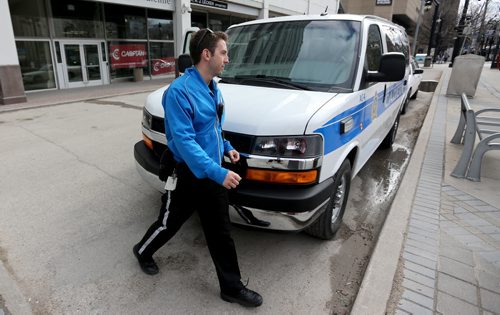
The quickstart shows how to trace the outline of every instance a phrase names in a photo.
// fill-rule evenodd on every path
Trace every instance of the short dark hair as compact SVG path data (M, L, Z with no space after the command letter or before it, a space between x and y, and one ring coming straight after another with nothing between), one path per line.
M199 63L201 59L201 54L204 49L208 49L214 55L217 44L221 39L227 42L228 38L226 33L218 31L214 32L207 28L198 31L192 35L189 46L190 51L190 55L193 61L194 66Z

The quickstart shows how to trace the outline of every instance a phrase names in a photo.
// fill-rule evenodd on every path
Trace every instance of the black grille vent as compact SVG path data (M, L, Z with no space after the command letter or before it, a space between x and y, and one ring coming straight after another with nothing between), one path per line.
M234 148L238 151L244 153L250 153L254 142L254 137L249 135L241 134L232 132L224 131L224 138L229 141ZM151 130L160 133L165 134L164 119L156 116L152 116L152 123Z
M249 154L251 151L252 147L254 143L254 137L249 135L242 134L231 132L224 131L224 138L229 141L234 148L239 152L241 153L245 153Z
M165 132L164 119L156 116L152 116L152 127L151 125L152 130L157 132L165 134Z

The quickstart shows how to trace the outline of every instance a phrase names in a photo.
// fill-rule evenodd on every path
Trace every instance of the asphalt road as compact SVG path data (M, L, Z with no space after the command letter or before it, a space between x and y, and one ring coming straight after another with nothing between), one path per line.
M350 309L371 251L410 154L432 94L420 92L418 100L411 102L407 115L402 118L397 140L393 150L378 151L353 182L343 226L333 241L321 241L304 234L273 233L235 228L233 234L237 247L243 279L249 278L249 287L260 292L264 298L264 304L256 310L249 310L220 300L216 276L197 217L193 216L173 239L155 254L161 273L151 278L141 272L131 250L158 214L160 195L144 183L136 172L133 157L133 144L140 139L141 107L147 94L137 94L0 114L0 258L35 313L44 314L118 314L139 313L190 314L209 313L312 314L345 313Z

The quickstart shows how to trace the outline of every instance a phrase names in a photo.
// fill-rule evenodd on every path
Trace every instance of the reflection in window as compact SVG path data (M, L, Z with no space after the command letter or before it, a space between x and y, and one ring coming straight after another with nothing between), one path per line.
M226 15L213 14L209 14L209 25L208 27L214 31L221 31L223 32L227 30L227 29L230 25L230 17Z
M175 65L174 48L173 43L167 43L152 42L150 45L150 57L151 75L158 75L171 74L175 72Z
M146 28L146 24L145 9L136 7L115 5L111 4L105 4L106 34L108 38L121 39L146 39L147 35Z
M56 87L55 82L53 66L51 60L49 42L35 41L16 41L16 44L22 75L25 90L34 90L54 88Z
M104 36L101 16L100 4L95 2L85 1L57 0L52 0L51 2L55 32L57 37L84 38L103 38Z
M379 71L380 60L382 55L382 44L380 32L379 28L375 25L370 25L368 33L368 41L366 53L366 63L369 71Z
M271 76L302 85L310 89L321 91L344 91L352 88L359 41L360 22L352 21L334 21L321 20L317 21L291 21L287 23L274 23L258 24L235 27L228 30L229 41L228 46L231 62L224 67L223 78L238 80L238 76Z
M172 13L163 11L152 10L148 10L148 26L149 38L155 40L173 40L173 20Z
M110 41L108 45L111 79L127 77L132 77L133 73L133 68L143 68L145 73L147 73L147 42L137 42L115 41Z
M15 37L47 37L49 36L45 5L44 4L44 0L9 0L9 5Z
M191 26L193 27L197 27L201 29L207 27L207 14L202 12L192 12L191 15Z
M409 63L409 44L406 36L401 30L390 27L384 26L386 35L386 41L387 47L389 52L401 52L405 55L405 59L407 66Z

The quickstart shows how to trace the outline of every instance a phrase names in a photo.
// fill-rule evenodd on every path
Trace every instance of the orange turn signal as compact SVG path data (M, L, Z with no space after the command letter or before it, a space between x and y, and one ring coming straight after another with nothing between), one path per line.
M149 138L143 133L143 139L146 146L151 150L153 150L153 143L151 139Z
M273 183L290 184L307 184L314 183L317 178L317 170L303 171L296 172L286 171L265 170L261 169L248 169L246 175L246 179L250 180Z

